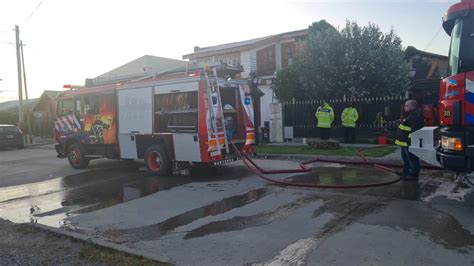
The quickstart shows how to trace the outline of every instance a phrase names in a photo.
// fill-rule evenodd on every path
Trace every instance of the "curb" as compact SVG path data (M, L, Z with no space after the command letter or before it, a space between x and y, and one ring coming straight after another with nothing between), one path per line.
M62 236L65 236L77 240L81 241L87 244L97 245L98 246L130 254L136 256L140 256L161 263L169 263L171 262L161 261L151 254L133 249L117 244L112 243L82 234L62 229L51 227L45 225L34 223L24 223L27 225L38 228L45 231Z
M43 146L54 145L54 143L36 143L32 144L25 144L24 147L27 148L38 147ZM53 148L54 150L54 147Z

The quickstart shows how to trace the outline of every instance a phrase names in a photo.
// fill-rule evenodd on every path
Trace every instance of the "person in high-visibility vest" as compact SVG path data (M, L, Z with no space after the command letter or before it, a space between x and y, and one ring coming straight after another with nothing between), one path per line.
M341 118L342 124L344 128L344 141L347 143L351 142L354 143L355 141L356 136L355 131L356 123L359 119L359 115L357 109L353 107L353 103L349 103L347 107L342 111Z
M332 107L326 102L324 102L317 110L315 116L317 120L317 127L320 128L321 135L321 139L325 140L329 139L329 135L332 123L334 120L334 112Z
M396 139L395 144L401 146L401 154L404 165L403 166L403 180L417 180L421 169L420 162L419 158L413 154L409 152L410 141L411 133L423 127L424 123L423 115L421 111L417 106L417 102L413 100L407 100L404 105L404 113L403 118L399 126Z

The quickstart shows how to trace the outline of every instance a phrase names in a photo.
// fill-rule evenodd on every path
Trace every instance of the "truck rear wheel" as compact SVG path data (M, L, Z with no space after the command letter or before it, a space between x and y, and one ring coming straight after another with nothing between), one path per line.
M144 159L147 170L150 174L159 176L168 175L171 170L171 162L169 158L168 154L163 144L155 144L148 148L145 153Z
M76 143L69 145L67 152L68 160L71 166L76 169L82 169L86 168L89 164L90 160L89 159L85 157L85 153L83 148L80 144Z

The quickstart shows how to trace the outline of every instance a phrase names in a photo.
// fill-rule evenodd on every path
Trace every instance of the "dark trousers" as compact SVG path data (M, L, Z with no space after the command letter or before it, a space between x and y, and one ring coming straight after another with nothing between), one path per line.
M355 143L356 135L355 128L353 127L344 127L344 142L349 143Z
M417 178L418 178L421 168L420 161L418 157L409 152L409 148L407 147L401 147L401 154L404 165L403 166L403 174L406 176L411 176Z
M329 138L330 132L330 128L320 128L320 135L322 140L328 140Z

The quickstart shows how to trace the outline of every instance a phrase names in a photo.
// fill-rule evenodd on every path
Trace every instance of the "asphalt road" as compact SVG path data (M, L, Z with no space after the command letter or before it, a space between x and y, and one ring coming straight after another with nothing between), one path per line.
M449 173L424 170L420 183L402 182L390 186L369 189L329 190L280 187L268 183L248 171L240 161L219 168L218 173L196 172L189 176L150 177L142 169L143 165L136 162L99 160L91 162L91 170L72 170L65 159L57 159L53 150L37 148L33 149L0 151L0 217L15 222L28 222L39 223L82 234L90 238L129 248L152 258L182 265L234 265L251 264L274 265L290 264L295 265L368 265L421 265L474 265L474 196L465 192L451 193L454 185L448 180ZM347 183L359 183L393 178L392 174L366 167L351 167L335 164L316 164L314 173L299 176L281 175L275 177L296 182ZM296 162L272 160L257 160L262 167L271 169L296 167Z

